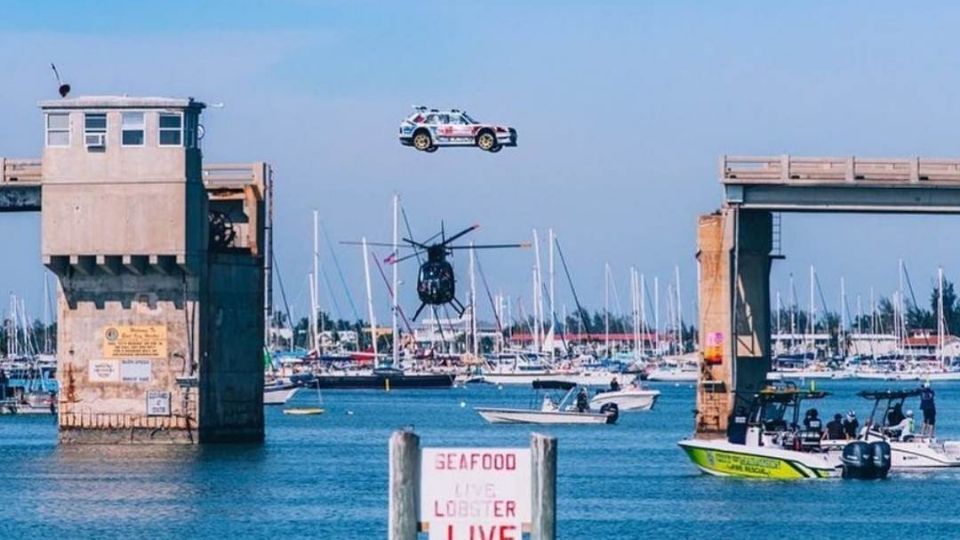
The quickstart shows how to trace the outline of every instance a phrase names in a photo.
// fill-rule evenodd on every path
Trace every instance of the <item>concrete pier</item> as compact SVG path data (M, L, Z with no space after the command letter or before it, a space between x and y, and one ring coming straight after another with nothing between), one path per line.
M43 263L58 277L58 360L60 441L64 443L177 443L261 441L263 437L263 362L266 247L265 204L272 175L266 164L203 166L200 144L202 103L189 99L114 97L75 98L42 102L46 141L39 169L29 160L7 161L20 167L3 167L0 192L0 211L41 210Z

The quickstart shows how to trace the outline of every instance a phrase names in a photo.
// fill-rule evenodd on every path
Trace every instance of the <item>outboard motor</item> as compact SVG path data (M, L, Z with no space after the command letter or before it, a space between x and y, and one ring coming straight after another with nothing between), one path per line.
M841 459L843 467L842 476L848 479L868 479L873 477L874 464L873 464L871 448L869 443L862 441L854 441L844 446Z
M882 441L868 443L864 441L856 441L848 444L844 447L842 452L843 478L854 479L881 479L886 478L891 467L891 451L889 443Z
M870 443L871 456L874 470L875 478L886 478L890 469L892 464L891 453L891 448L889 443L885 441L877 441Z
M619 409L617 403L607 403L602 405L599 411L602 414L607 414L607 424L614 424L618 420L619 414Z

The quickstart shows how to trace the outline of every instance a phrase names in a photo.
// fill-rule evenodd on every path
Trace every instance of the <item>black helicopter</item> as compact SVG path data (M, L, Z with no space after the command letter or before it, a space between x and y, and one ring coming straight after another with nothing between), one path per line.
M388 264L396 264L414 257L418 259L426 252L427 260L422 262L418 273L417 284L417 291L421 304L412 317L415 321L426 306L437 306L450 304L460 317L466 309L456 297L456 280L453 268L447 257L452 255L454 250L485 249L500 249L529 247L528 243L475 245L452 245L450 244L480 227L475 224L447 238L442 225L440 232L424 243L403 237L403 242L409 245L403 247L415 249L413 253L400 257L395 253L385 259ZM437 236L441 237L439 242L428 243Z

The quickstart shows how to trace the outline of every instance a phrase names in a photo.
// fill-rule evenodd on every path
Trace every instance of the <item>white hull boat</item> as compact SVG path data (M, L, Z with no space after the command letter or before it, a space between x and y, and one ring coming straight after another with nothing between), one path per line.
M300 388L296 386L268 386L264 388L264 405L283 405L295 395Z
M608 386L613 379L617 380L620 385L627 385L635 376L631 374L626 374L596 371L588 371L576 372L537 370L539 371L493 372L484 372L482 376L483 382L500 385L516 385L529 386L536 382L555 382L570 383L585 386Z
M498 424L512 423L517 424L551 424L555 425L572 424L604 424L611 423L611 415L587 412L583 413L568 411L542 411L522 409L494 408L475 408L478 414L489 423Z
M610 403L615 403L618 407L620 411L645 411L653 408L661 392L656 390L632 388L627 388L616 391L607 391L596 394L590 401L591 407L598 409L604 405Z
M551 382L537 381L531 384L535 388L561 389L567 392L557 403L548 395L544 395L540 409L499 408L483 407L474 408L476 412L486 421L493 424L524 424L557 425L597 424L612 424L616 422L619 415L617 404L606 404L596 412L587 409L583 411L577 410L573 404L574 396L586 391L582 386L568 382ZM587 403L582 403L583 407L587 408Z
M666 369L662 368L658 368L648 372L647 380L655 382L696 382L699 377L699 370L676 368L672 368Z

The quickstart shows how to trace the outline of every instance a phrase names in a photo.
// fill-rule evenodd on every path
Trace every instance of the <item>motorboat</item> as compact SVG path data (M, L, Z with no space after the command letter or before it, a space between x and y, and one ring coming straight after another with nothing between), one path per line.
M282 379L276 379L264 384L264 405L283 405L296 394L300 387L293 383Z
M874 406L860 438L868 442L884 440L888 442L891 448L891 466L892 470L928 470L960 467L960 441L940 441L922 431L916 434L899 434L889 425L888 418L894 409L902 410L906 399L920 396L921 389L863 391L857 394L866 399L874 401Z
M826 392L800 389L788 382L781 386L765 388L752 397L748 410L738 410L732 417L726 438L689 438L678 443L695 465L705 473L717 476L759 479L816 479L840 477L843 471L841 453L820 445L821 431L803 427L799 417L802 404L809 400L817 400L827 396Z
M662 361L653 369L647 373L647 380L653 382L694 382L698 380L700 375L700 354L695 352L677 356L664 357Z
M618 407L619 411L625 412L634 411L646 411L652 409L660 395L660 391L641 387L638 383L634 383L617 390L603 390L599 391L591 398L590 403L591 407L599 408L608 403L615 403Z
M618 418L618 408L616 404L605 404L596 411L591 410L579 411L574 404L576 396L583 387L574 383L551 381L544 384L536 382L531 385L536 389L554 389L565 390L565 394L559 401L555 401L550 395L544 395L539 409L501 408L478 407L474 409L483 419L490 423L541 424L561 425L566 424L614 424Z

